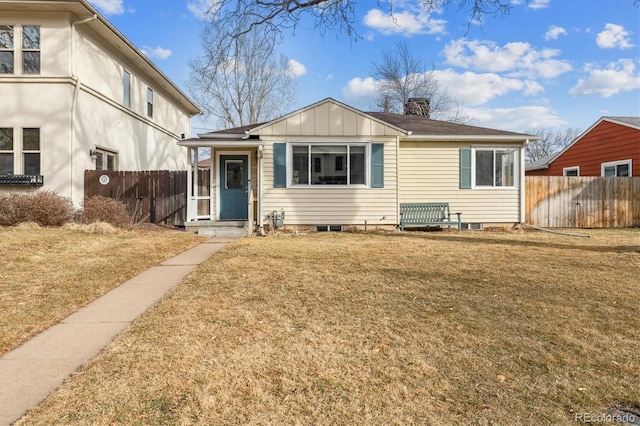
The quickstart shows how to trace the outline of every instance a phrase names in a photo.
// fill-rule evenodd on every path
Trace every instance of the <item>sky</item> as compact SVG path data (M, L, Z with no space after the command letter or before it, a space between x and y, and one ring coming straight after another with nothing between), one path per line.
M628 0L512 0L513 8L509 15L485 16L482 21L469 24L468 12L455 7L461 2L453 0L449 9L426 13L419 0L395 0L393 17L389 16L387 0L355 0L355 26L361 38L353 42L347 35L328 30L323 36L309 22L302 22L294 33L286 30L278 51L287 57L297 85L297 97L291 111L330 97L364 111L375 111L375 81L371 76L372 64L380 59L381 52L391 50L397 41L405 42L413 55L432 70L439 83L456 102L471 125L521 132L538 128L586 130L602 116L640 116L640 7ZM179 87L188 95L189 60L202 54L200 35L203 23L203 12L212 0L89 0L119 31L141 50ZM197 117L192 120L193 135L217 129L214 120Z

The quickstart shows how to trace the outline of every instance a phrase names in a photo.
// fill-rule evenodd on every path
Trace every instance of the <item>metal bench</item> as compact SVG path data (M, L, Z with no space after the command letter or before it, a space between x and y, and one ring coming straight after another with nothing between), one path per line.
M403 232L407 226L442 226L447 225L450 230L451 225L457 225L458 230L462 230L461 217L461 212L456 212L457 220L451 220L451 216L449 203L400 203L400 227Z

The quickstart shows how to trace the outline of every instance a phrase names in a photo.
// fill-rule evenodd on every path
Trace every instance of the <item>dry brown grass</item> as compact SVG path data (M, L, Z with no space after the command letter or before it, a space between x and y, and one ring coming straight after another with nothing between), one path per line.
M597 413L616 404L640 407L640 326L639 282L640 236L638 230L590 230L591 239L578 239L542 233L471 232L390 234L315 234L239 240L212 258L24 420L24 424L509 424L575 424L575 413Z
M36 229L28 226L0 229L0 252L2 256L2 264L0 268L0 354L19 345L30 337L57 322L92 300L151 266L196 244L200 239L194 235L180 232L169 232L116 231L111 225L91 224L69 229Z

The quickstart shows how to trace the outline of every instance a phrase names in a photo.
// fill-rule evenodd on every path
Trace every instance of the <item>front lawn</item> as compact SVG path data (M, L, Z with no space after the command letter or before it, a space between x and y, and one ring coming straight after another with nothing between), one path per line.
M120 231L114 234L90 234L76 230L69 230L57 228L29 229L0 228L0 251L2 258L0 269L0 354L16 347L27 339L49 327L106 292L148 268L195 245L203 239L192 234L174 231Z
M242 239L233 243L205 263L24 420L24 424L504 424L572 424L586 413L595 417L611 407L640 408L640 278L640 232L636 230L589 230L590 238L574 238L538 232L450 232L387 234L311 234Z

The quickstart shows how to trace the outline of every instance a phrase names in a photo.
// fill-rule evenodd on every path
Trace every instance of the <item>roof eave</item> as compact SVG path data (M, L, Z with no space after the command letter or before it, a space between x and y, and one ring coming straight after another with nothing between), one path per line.
M401 141L406 140L442 141L446 141L483 142L512 142L527 143L539 139L539 137L528 135L418 135L411 134L401 139Z

